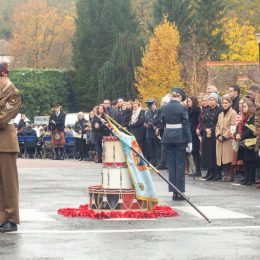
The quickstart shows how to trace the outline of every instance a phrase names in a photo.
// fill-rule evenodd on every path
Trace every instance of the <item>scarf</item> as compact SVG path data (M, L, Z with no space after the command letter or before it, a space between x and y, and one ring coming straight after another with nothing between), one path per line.
M136 123L138 119L138 117L141 111L141 108L138 108L135 112L134 109L131 117L130 125L132 125Z

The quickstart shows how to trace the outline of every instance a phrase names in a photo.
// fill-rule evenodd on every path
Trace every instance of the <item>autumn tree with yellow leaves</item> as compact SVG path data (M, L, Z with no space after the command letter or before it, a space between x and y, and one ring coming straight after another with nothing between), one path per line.
M238 61L236 60L245 61L258 61L258 45L255 38L255 34L256 28L251 25L247 21L243 21L239 22L237 17L233 17L231 18L226 18L224 21L222 31L223 29L223 35L222 35L224 43L228 46L227 51L221 54L221 60L230 61Z
M46 0L30 0L24 3L18 3L14 9L12 15L12 19L13 23L12 28L11 51L12 56L14 56L14 65L17 67L45 68L70 68L72 52L71 40L74 32L74 17L72 17L71 13L65 13L49 5Z
M181 84L180 69L180 65L178 61L178 50L180 39L179 33L175 24L168 21L167 17L164 17L162 21L159 25L155 27L154 32L145 50L144 55L142 59L142 65L136 68L135 75L135 79L136 81L135 86L143 103L147 98L152 98L159 102L162 97L170 91L173 86L177 86Z

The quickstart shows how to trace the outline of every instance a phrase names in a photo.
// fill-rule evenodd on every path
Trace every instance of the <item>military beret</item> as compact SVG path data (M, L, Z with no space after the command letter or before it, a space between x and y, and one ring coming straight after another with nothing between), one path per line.
M182 102L183 101L186 99L186 95L184 90L181 88L176 87L171 89L171 93L175 93L179 94L182 98Z
M5 74L7 74L8 76L9 72L8 67L8 63L4 62L0 63L0 75Z

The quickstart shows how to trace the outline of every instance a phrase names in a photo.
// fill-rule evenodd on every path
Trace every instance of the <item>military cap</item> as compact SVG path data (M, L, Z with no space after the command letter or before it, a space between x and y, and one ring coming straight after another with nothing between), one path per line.
M149 99L144 103L148 103L146 104L151 105L155 103L155 100L153 99Z
M174 88L172 88L171 91L172 94L175 93L179 94L182 98L182 102L183 101L186 99L186 95L184 90L182 88L176 87Z

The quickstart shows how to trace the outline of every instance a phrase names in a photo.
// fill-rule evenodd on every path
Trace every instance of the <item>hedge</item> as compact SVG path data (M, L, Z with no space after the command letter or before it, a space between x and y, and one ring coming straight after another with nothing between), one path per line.
M47 70L33 69L18 69L20 70L15 70L10 73L10 78L12 81L21 92L22 98L22 110L21 112L26 114L32 121L35 116L49 115L54 104L60 102L63 108L66 112L77 112L77 108L75 98L75 77L73 71L46 69Z

